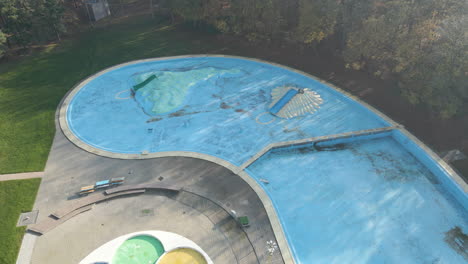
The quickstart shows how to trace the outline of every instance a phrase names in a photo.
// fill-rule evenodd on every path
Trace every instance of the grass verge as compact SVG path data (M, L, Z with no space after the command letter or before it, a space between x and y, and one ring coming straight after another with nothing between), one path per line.
M17 256L25 230L25 227L15 227L20 214L23 212L32 211L33 206L41 179L30 179L26 180L22 180L0 181L0 257L0 264L15 264Z

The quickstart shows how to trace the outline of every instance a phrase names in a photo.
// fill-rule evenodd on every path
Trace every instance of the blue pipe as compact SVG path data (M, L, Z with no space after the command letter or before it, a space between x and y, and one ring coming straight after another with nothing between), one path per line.
M287 93L281 98L280 98L270 110L271 113L276 115L298 92L296 89L291 89L287 91Z

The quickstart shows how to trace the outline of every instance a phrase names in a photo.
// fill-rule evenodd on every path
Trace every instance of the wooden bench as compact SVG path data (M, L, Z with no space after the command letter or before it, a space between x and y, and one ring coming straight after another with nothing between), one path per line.
M148 190L166 190L178 192L182 189L170 184L156 183L158 184L143 184L137 185L121 186L98 193L95 193L87 196L67 203L67 205L50 214L48 218L35 225L28 227L28 230L39 234L43 234L48 231L49 231L69 219L83 212L90 210L94 204L117 197L128 195L145 193Z

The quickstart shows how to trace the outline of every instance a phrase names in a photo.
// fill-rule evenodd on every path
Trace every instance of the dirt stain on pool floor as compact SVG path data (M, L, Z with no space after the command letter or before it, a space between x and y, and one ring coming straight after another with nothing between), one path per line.
M183 109L181 110L177 111L173 113L169 114L169 118L185 116L189 115L193 115L201 113L207 113L211 111L199 111L187 112Z
M167 118L181 117L182 116L193 115L201 113L207 113L211 111L201 111L187 112L183 109L182 109L168 115ZM148 123L157 122L162 120L165 118L161 117L154 117L149 119L145 122Z
M468 261L468 235L464 233L462 229L458 226L455 226L455 227L451 229L445 233L445 242L453 249L459 254L464 257L464 259Z
M224 102L223 101L220 105L220 108L225 109L229 109L233 107L229 105Z
M146 123L157 122L163 119L164 118L156 117L154 118L148 119L146 122Z
M339 151L344 150L349 148L351 147L347 144L341 143L331 144L325 145L327 144L318 145L323 142L315 142L313 146L318 151Z

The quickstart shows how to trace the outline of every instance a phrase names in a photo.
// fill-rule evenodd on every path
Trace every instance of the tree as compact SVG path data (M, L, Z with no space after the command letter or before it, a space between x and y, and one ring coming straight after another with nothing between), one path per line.
M41 33L37 38L48 38L53 35L60 41L61 39L60 34L66 31L63 22L63 18L64 8L62 4L57 0L39 0L34 2L36 3L34 14L35 18L36 31Z
M420 56L419 60L410 65L408 71L401 74L401 79L403 95L414 103L423 103L431 107L433 111L438 113L443 117L447 118L457 114L464 110L468 104L468 33L465 28L468 28L468 18L463 15L451 17L441 21L440 25L435 28L433 39L427 40L423 38L421 45L427 45L427 42L431 42L430 49L430 53Z
M245 0L232 1L230 13L229 22L230 27L233 33L246 36L250 41L258 41L262 40L269 41L273 39L279 38L283 35L286 22L283 16L280 8L282 4L282 0L261 0L257 1Z
M320 42L324 39L334 34L337 21L337 16L339 12L339 6L337 1L323 0L299 0L299 15L298 24L294 35L295 39L301 43L312 45L318 44Z
M390 72L394 72L401 59L397 56L399 48L412 41L414 34L410 31L410 26L413 22L411 2L396 0L382 2L376 2L373 13L368 17L363 20L359 28L348 34L346 45L344 52L344 57L349 66L357 70L364 68L372 72L377 76L386 75Z
M394 75L399 81L403 96L413 103L417 104L421 103L427 106L444 117L450 117L461 111L467 100L467 74L466 70L467 66L467 29L466 8L467 3L454 0L437 0L415 1L391 0L389 1L375 2L374 8L368 17L363 19L361 26L348 34L344 51L344 57L347 62L347 66L357 70L365 69L379 76Z
M4 32L8 35L8 39L12 39L16 43L21 46L25 47L31 42L32 38L32 9L30 6L28 1L22 0L0 0L0 15L2 22Z
M33 42L48 40L53 36L60 40L60 33L64 32L65 28L62 19L64 10L63 3L58 0L0 0L0 24L4 32L7 36L6 42L9 47L14 43L25 48Z
M3 57L4 54L6 50L6 47L4 45L6 42L6 37L4 33L0 30L0 58Z

